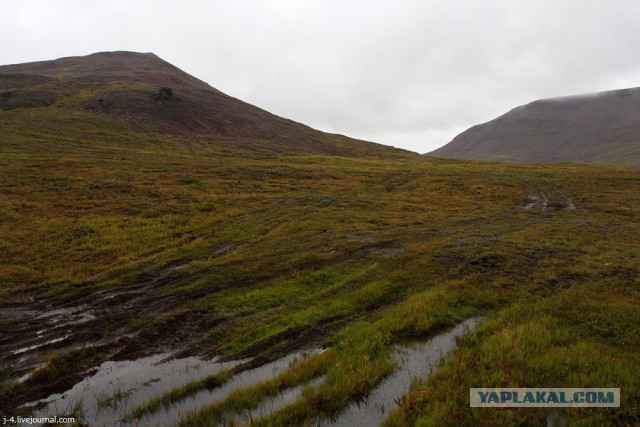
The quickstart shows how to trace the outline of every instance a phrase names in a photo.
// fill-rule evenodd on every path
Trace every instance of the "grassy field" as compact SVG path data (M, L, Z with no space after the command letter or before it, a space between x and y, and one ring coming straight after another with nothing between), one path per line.
M322 377L318 386L308 386L296 401L256 425L301 425L336 415L353 400L361 399L395 368L389 354L394 343L430 335L477 314L487 319L476 332L465 335L452 357L429 379L420 379L387 418L387 425L514 425L543 423L550 413L545 409L471 409L468 402L469 387L621 387L621 408L573 409L564 414L574 425L640 424L640 172L601 165L518 165L441 160L406 154L387 159L301 155L271 155L226 141L183 141L160 136L151 138L90 114L37 108L4 111L0 117L0 299L3 307L28 307L32 304L81 304L91 309L97 318L79 328L73 338L40 351L49 362L24 383L14 384L10 365L1 368L0 406L11 407L15 397L29 395L102 360L90 350L72 350L97 340L121 342L114 352L123 356L180 348L182 354L273 359L304 347L326 345L331 349L302 361L269 381L242 390L184 419L184 425L213 425L285 389ZM132 411L133 420L194 392L224 383L232 373L223 373L174 391ZM115 296L107 306L96 295ZM125 346L120 340L124 334L135 334ZM268 141L254 141L255 147L268 146Z

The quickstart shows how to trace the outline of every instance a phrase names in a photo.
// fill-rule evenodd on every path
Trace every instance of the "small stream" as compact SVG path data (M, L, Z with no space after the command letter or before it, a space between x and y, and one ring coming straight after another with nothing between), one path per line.
M440 361L450 353L456 346L456 338L461 336L467 329L473 330L479 322L479 318L472 318L443 333L426 340L395 346L394 357L399 367L395 372L386 378L382 382L368 397L364 402L353 403L334 420L319 424L323 426L354 427L368 427L380 425L389 411L397 407L395 400L410 391L411 382L415 378L425 378L433 371L437 369Z

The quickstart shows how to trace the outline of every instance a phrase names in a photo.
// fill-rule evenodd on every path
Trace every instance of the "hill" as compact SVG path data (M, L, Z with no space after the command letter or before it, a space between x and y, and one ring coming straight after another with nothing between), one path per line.
M475 126L457 136L447 145L428 154L432 156L465 159L528 162L607 162L640 168L640 87L585 95L540 100L516 108L489 122Z
M264 153L307 153L354 156L402 156L408 153L390 147L318 131L304 125L282 118L225 94L150 53L120 52L102 52L86 56L62 58L57 60L0 66L0 109L9 110L21 108L46 107L92 114L115 120L132 130L190 140L204 140Z

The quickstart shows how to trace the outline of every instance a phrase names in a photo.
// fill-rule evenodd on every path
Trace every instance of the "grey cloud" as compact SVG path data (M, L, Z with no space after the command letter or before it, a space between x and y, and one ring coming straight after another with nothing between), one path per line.
M0 29L0 64L24 62L110 50L151 51L223 91L285 117L325 130L424 152L437 148L452 139L457 133L479 122L484 122L520 104L540 98L613 89L640 85L640 62L636 47L640 45L639 2L632 0L603 1L593 0L537 1L519 2L502 0L474 1L389 1L283 0L271 3L257 0L201 1L113 1L109 2L5 0L2 7L7 18Z

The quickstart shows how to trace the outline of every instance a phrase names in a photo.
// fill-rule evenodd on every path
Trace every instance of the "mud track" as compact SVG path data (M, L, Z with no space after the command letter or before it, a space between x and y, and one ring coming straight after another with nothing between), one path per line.
M203 332L243 319L217 318L189 307L187 303L228 286L250 286L256 282L269 279L263 277L241 282L176 294L170 291L224 266L217 266L208 271L188 269L190 260L180 259L161 266L150 268L126 284L100 288L94 277L74 290L73 294L44 299L19 307L0 307L0 364L12 367L13 378L20 381L20 392L12 396L10 404L12 408L28 401L46 397L50 393L63 390L88 374L92 368L107 360L133 359L167 351L176 351L175 357L198 355L209 357L216 355L216 349L211 347L195 352L195 345L203 339ZM266 363L329 335L351 320L336 318L327 320L319 325L290 329L270 338L256 343L235 357L256 357L255 363ZM528 223L542 220L549 214L563 210L576 211L575 203L561 190L544 190L529 190L530 202L514 211L535 211L541 213L517 224L524 228ZM27 373L47 362L52 353L62 355L78 349L87 349L86 359L81 362L68 374L49 383L35 383L27 379ZM370 239L363 246L339 254L327 263L377 251L382 244ZM130 324L132 319L151 319L161 314L169 318L157 328L148 328L148 324L132 328ZM476 235L454 239L453 243L455 247L471 242L496 238ZM514 215L512 210L493 217L477 218L482 222L502 221ZM313 265L298 268L317 268L321 266Z
M575 210L576 206L571 198L567 197L563 190L556 190L552 192L549 192L550 197L544 192L540 190L533 190L528 197L531 202L521 207L521 210L529 211L530 210L539 210L544 211L548 209L565 210Z
M0 364L10 364L17 375L23 374L46 361L53 350L59 353L81 346L105 346L109 341L103 338L105 330L116 330L132 317L144 313L159 313L167 310L179 302L177 297L160 298L151 296L154 290L172 285L185 278L171 274L186 263L184 261L178 261L146 274L138 281L125 289L118 287L99 290L72 300L61 299L35 302L29 305L17 308L8 307L0 308Z
M201 332L210 329L223 320L195 310L188 310L185 305L189 300L196 299L212 290L170 295L163 291L193 280L194 275L204 272L181 271L190 262L183 259L147 271L126 285L120 285L109 288L96 288L96 282L87 282L70 297L47 298L21 307L0 307L0 365L11 366L12 379L20 382L11 396L0 397L0 407L14 408L24 403L46 397L51 393L64 391L90 373L92 368L107 360L135 359L153 354L180 349L182 354L195 354L189 348L189 344L201 338ZM70 360L71 371L52 381L29 379L29 373L46 363L52 355L75 355L80 349L83 360ZM148 328L148 321L137 327L131 327L131 319L152 319L161 314L168 318L156 328Z
M72 294L55 297L50 296L20 307L0 307L0 365L11 366L12 378L21 382L7 402L0 397L0 407L15 408L27 402L44 398L53 393L63 391L91 373L91 369L108 360L130 360L164 352L173 352L173 357L199 356L207 358L219 355L216 348L198 346L206 333L244 319L240 318L224 318L212 316L210 312L194 310L189 302L229 287L246 287L271 278L258 277L177 294L172 291L204 274L211 274L228 264L193 271L187 267L192 260L180 259L158 267L150 268L126 284L102 288L94 278L76 287ZM313 326L289 329L256 344L231 358L253 358L252 366L264 364L314 343L319 345L324 338L349 322L347 318L331 318ZM80 349L85 357L80 361L72 360L72 371L53 381L33 381L28 374L46 363L51 355L70 355ZM367 250L380 245L375 243L341 253L323 262L329 264L355 256L366 256ZM144 319L139 326L131 326L132 319ZM144 320L157 318L161 316L165 321L151 323ZM320 268L321 265L304 265L297 268Z

